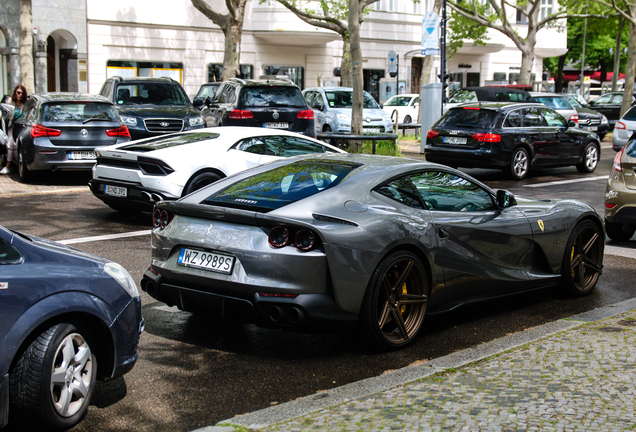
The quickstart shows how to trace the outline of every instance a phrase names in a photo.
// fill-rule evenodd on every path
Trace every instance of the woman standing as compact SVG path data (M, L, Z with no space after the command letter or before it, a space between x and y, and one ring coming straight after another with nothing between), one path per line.
M8 140L6 144L7 150L7 163L5 167L0 170L0 174L9 174L9 170L16 148L16 144L13 137L13 122L19 118L24 114L24 108L27 98L27 93L26 88L22 85L17 85L12 94L10 104L14 107L13 118L8 119L10 126L7 134L8 136Z

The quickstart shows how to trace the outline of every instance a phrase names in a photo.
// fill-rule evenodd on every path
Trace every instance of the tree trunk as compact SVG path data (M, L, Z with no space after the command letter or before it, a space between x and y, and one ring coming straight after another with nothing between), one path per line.
M629 30L628 51L628 57L625 75L625 79L624 94L629 96L623 98L620 115L621 116L631 107L632 99L629 95L632 95L634 88L634 77L636 70L636 54L634 51L636 48L636 25L632 22L630 22ZM636 6L633 6L631 12L631 16L636 16Z
M363 72L362 57L360 39L359 0L349 0L349 19L348 23L351 47L352 75L353 98L352 105L352 122L351 133L354 135L361 135L363 131L362 123L363 105ZM357 143L352 145L352 150L356 152L360 145Z
M234 78L240 74L240 69L239 65L240 58L240 54L239 50L242 33L242 24L238 25L235 20L229 20L227 28L223 29L225 36L225 43L223 65L222 81L226 81L230 78Z
M563 71L567 54L565 54L559 57L558 65L557 78L555 85L555 90L558 94L563 92Z
M341 73L340 80L340 85L343 87L352 87L353 83L353 70L351 56L351 44L350 39L348 34L342 37L343 41L342 59L340 69Z
M20 0L20 15L19 19L20 29L19 52L20 58L20 84L24 85L28 94L34 93L35 89L34 73L33 50L32 19L32 4L31 0Z
M622 33L626 19L621 16L619 19L619 26L618 26L616 42L614 56L614 63L612 81L612 92L616 92L618 87L618 83L617 82L619 77L620 69L621 43Z

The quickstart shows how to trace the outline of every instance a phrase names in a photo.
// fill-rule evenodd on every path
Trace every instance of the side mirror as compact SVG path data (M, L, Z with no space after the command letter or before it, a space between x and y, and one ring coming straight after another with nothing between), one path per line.
M516 200L514 196L511 192L504 190L498 190L497 193L497 203L501 208L505 208L517 205L517 204Z
M383 105L383 104L379 104L381 110L384 106Z
M204 99L204 104L209 107L210 107L211 103L212 104L211 100L209 96L206 96L205 101Z
M312 108L316 109L320 111L322 111L324 107L323 106L321 103L315 102L317 103L314 103Z
M575 121L571 120L569 120L568 123L568 128L573 127L577 127L577 123Z
M199 108L204 105L204 100L201 98L194 98L192 102L193 106L197 108Z

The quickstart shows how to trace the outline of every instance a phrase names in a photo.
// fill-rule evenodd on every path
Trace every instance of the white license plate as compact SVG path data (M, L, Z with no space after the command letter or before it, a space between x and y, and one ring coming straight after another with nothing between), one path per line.
M186 248L182 248L179 254L177 262L180 265L188 267L193 267L212 271L231 275L235 258L231 256L198 250L194 250Z
M284 122L265 122L263 125L263 127L267 128L282 129L288 129L289 126L288 123Z
M96 159L96 155L95 152L91 151L71 151L73 152L68 152L68 159L71 160L85 160Z
M597 131L598 129L598 127L596 126L587 126L583 127L584 130L591 131Z
M445 138L444 136L444 142L450 144L465 144L467 143L467 139L466 138L454 137L450 137L446 136Z
M113 196L122 197L127 197L127 188L109 185L105 185L104 188L104 194Z
M363 128L363 133L381 133L381 129L379 128Z

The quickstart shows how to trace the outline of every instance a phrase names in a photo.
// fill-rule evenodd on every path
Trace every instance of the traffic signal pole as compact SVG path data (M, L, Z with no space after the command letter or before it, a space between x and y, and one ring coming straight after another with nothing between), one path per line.
M443 0L442 13L442 17L440 25L441 40L440 41L440 67L441 71L440 75L440 80L442 84L442 99L441 114L443 114L443 105L446 98L446 87L448 86L447 82L448 76L446 72L446 25L447 17L446 12L447 4L447 0Z

